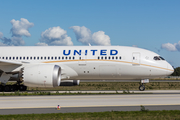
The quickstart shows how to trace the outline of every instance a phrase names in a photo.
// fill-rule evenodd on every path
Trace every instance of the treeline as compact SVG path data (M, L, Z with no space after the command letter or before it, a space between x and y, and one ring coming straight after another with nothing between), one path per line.
M174 68L174 72L170 75L173 76L180 76L180 67L176 67L178 68Z

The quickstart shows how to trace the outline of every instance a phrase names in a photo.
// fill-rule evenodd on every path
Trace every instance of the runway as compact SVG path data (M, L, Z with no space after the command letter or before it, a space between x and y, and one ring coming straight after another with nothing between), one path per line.
M180 110L180 94L121 94L117 95L74 95L52 96L26 96L4 97L0 97L0 114L20 114L41 113L49 113L64 112L62 113L69 112L84 112L113 111L117 111L140 110L140 106L142 105L151 110L173 110L175 109ZM56 110L57 105L61 105L61 110Z

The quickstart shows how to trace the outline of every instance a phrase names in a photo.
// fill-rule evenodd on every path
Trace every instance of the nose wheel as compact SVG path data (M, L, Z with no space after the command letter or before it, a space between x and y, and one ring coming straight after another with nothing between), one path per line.
M140 79L140 84L139 89L140 91L144 91L145 89L144 83L145 85L145 83L149 83L149 79L142 79L141 81Z
M139 87L140 92L141 91L144 91L145 89L145 87L142 83Z

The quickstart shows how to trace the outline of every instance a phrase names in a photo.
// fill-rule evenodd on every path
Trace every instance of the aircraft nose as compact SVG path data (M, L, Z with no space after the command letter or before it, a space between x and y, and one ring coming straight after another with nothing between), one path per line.
M170 75L174 72L174 68L168 63L167 64L167 68L168 70L167 75Z

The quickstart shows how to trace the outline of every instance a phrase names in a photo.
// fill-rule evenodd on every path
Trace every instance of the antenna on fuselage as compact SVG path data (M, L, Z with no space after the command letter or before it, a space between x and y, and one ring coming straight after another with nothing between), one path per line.
M89 44L88 42L89 46L91 46L90 42Z

